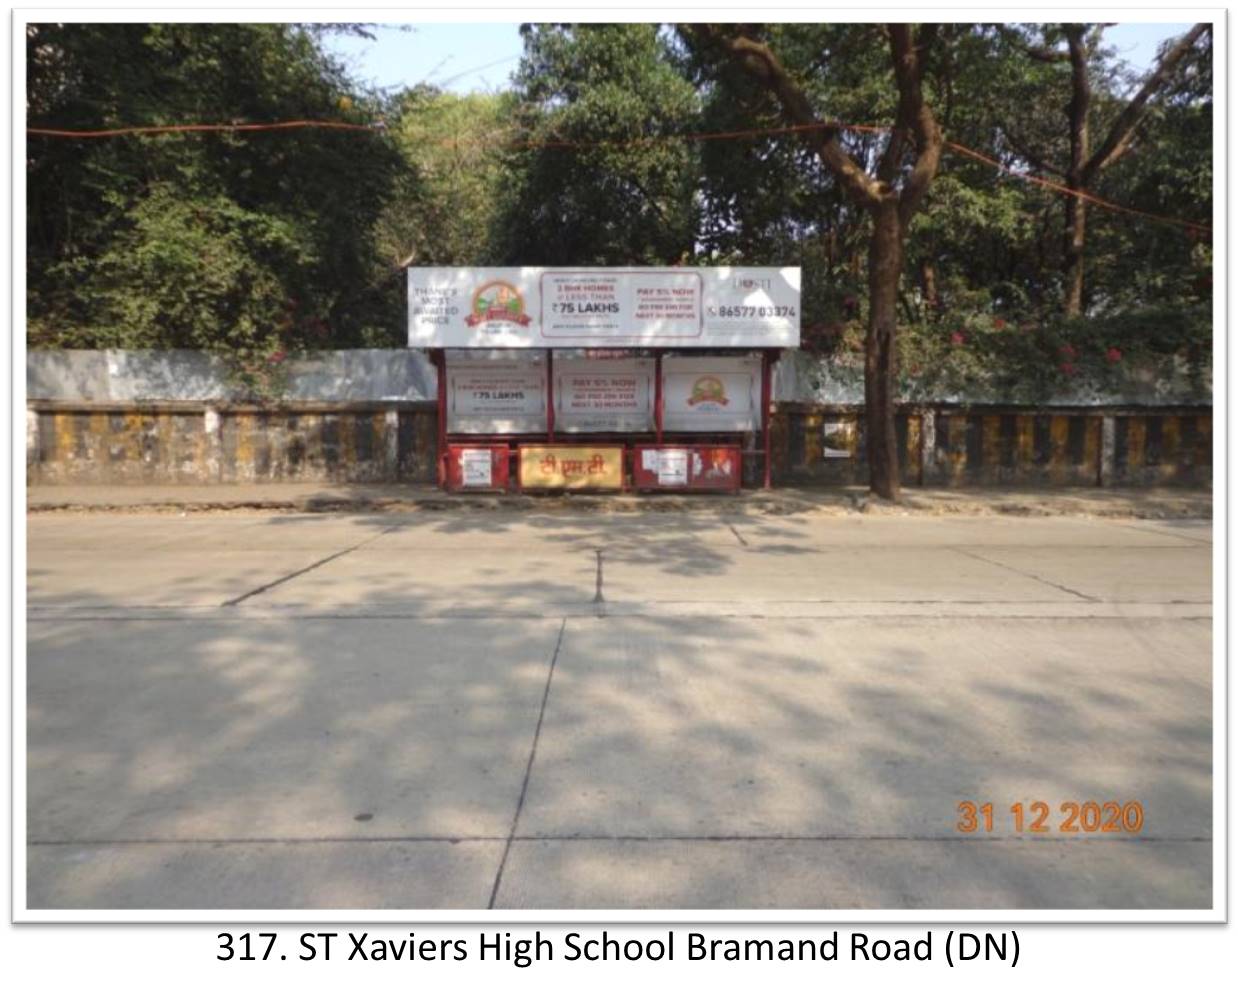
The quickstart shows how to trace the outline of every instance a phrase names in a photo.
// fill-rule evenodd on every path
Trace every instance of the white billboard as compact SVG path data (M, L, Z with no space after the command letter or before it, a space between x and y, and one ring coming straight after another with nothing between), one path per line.
M499 354L449 354L446 366L447 432L452 433L537 433L546 431L547 386L545 354L538 352Z
M632 357L616 358L560 358L556 356L553 375L554 389L555 429L567 432L645 432L654 430L654 359Z
M662 361L663 427L667 432L718 432L755 431L760 428L761 362L758 357L688 356L666 356Z
M570 347L781 348L798 346L800 335L800 268L792 267L628 268L460 268L408 268L408 346L418 348L547 348Z

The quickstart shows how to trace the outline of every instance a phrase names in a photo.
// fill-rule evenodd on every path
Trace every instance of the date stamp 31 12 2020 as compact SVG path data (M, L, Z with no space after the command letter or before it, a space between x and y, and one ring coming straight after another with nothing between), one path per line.
M1008 807L1009 824L1015 833L1056 833L1069 834L1113 833L1136 834L1144 827L1144 810L1140 801L1065 801L1058 804L1055 810L1048 802L1037 800L1029 802L1015 802ZM993 803L965 800L958 803L955 830L963 834L1000 832L995 816L996 810Z

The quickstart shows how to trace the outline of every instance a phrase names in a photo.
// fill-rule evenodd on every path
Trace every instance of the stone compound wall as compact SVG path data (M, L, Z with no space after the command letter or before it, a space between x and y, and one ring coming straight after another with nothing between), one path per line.
M943 406L903 407L895 417L903 482L909 485L947 486L970 485L1126 486L1209 485L1212 478L1212 407L1164 409L1072 409L989 406ZM857 406L779 405L773 421L774 478L783 483L867 483L863 413ZM827 437L832 449L847 455L826 455Z
M192 405L35 403L28 408L27 477L30 484L96 483L121 484L300 482L433 482L437 423L435 408L423 404L385 405L302 405L273 408Z
M30 484L95 483L434 482L437 435L434 369L424 355L407 350L360 350L326 354L292 364L290 390L280 405L260 406L236 402L218 364L201 354L106 351L30 353L27 364L27 479ZM1045 485L1049 486L1210 484L1212 475L1211 405L1095 405L1020 406L935 404L901 406L896 420L904 482L910 485ZM774 480L779 483L863 484L867 480L862 407L853 403L829 403L795 390L780 370L772 428ZM758 481L756 461L746 460L745 484Z
M278 405L262 406L238 402L220 361L194 351L75 350L29 353L27 359L27 475L29 483L188 483L433 481L436 439L435 371L427 356L407 349L331 351L290 363L288 392Z

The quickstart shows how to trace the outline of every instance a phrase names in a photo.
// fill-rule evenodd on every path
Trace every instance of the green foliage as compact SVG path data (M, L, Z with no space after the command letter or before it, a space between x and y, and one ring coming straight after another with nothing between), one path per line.
M483 265L494 261L504 191L510 187L511 177L504 161L503 143L515 135L512 117L516 101L512 94L451 94L422 86L405 92L398 100L391 133L405 164L398 193L382 216L378 229L379 253L395 267L411 265Z
M697 119L696 89L670 63L667 42L655 24L589 25L525 25L525 54L515 79L518 104L512 119L520 142L505 159L513 182L503 201L499 257L508 263L627 265L674 263L692 254L700 216L695 194L698 176L697 151L693 143L660 139L690 132Z
M270 133L177 134L86 140L31 138L28 167L28 311L31 345L138 346L204 348L229 358L243 384L257 391L270 379L253 372L255 359L299 349L352 345L375 329L399 325L403 301L372 288L381 267L374 248L374 225L391 191L400 160L389 140L374 132L311 130ZM340 68L323 55L311 35L288 25L66 24L33 26L27 39L31 126L68 128L313 119L370 121L378 108L375 100L354 90Z
M862 362L869 218L847 200L806 142L798 136L749 134L786 125L776 102L749 77L668 29L646 24L526 25L524 55L511 92L460 96L420 85L388 99L361 91L319 47L319 31L283 25L45 24L27 36L29 125L68 128L309 118L388 123L387 133L306 131L132 137L95 141L28 139L27 300L31 346L201 347L228 357L243 384L259 395L278 392L285 357L303 349L402 344L407 265L801 265L805 347L847 369ZM1092 208L1088 211L1087 318L1071 324L1060 320L1063 198L950 150L909 229L900 301L899 351L903 391L922 397L982 384L1004 396L1033 399L1087 385L1118 385L1131 371L1176 364L1206 393L1211 353L1211 239L1147 219ZM1061 46L1055 26L942 24L926 54L925 90L948 139L992 155L1009 169L1052 177L1068 152L1063 109L1070 96L1068 65L1029 57L1028 49ZM1201 46L1154 105L1125 155L1099 175L1096 194L1137 210L1208 222L1212 208L1212 51ZM777 51L824 119L871 126L894 120L892 69L882 26L869 24L783 24L752 28ZM1102 134L1118 113L1139 77L1101 45L1093 55L1093 133ZM872 170L886 136L851 130L841 140L856 161ZM686 140L699 132L732 134L724 140Z
M1181 381L1195 398L1210 394L1212 350L1211 308L1165 305L1117 313L1101 318L1066 319L1057 312L994 314L977 299L956 311L948 311L931 320L909 320L899 325L899 396L916 402L952 397L1011 402L1037 402L1056 396L1084 397L1090 392L1120 394L1149 377ZM857 318L825 327L822 354L838 376L860 378L863 366L864 323Z

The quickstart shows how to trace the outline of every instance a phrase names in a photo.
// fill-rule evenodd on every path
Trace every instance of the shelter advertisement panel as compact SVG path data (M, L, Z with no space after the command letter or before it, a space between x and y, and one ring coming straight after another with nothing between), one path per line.
M639 445L634 448L633 483L638 490L737 492L741 489L742 469L742 455L739 446L710 444L690 445Z
M447 431L454 433L533 433L546 431L547 389L546 363L543 353L485 353L475 356L468 353L450 353L447 359Z
M522 445L519 450L520 457L519 480L522 488L537 489L598 490L621 490L623 485L623 447L616 445L590 446Z
M415 348L523 348L600 347L782 348L798 346L800 337L800 268L792 267L628 268L408 268L408 346Z
M664 428L671 432L720 432L757 431L760 426L761 363L760 357L729 357L688 355L664 357L662 371L663 382Z
M554 371L555 429L566 432L646 432L654 429L654 360L645 358L605 358L555 359Z

